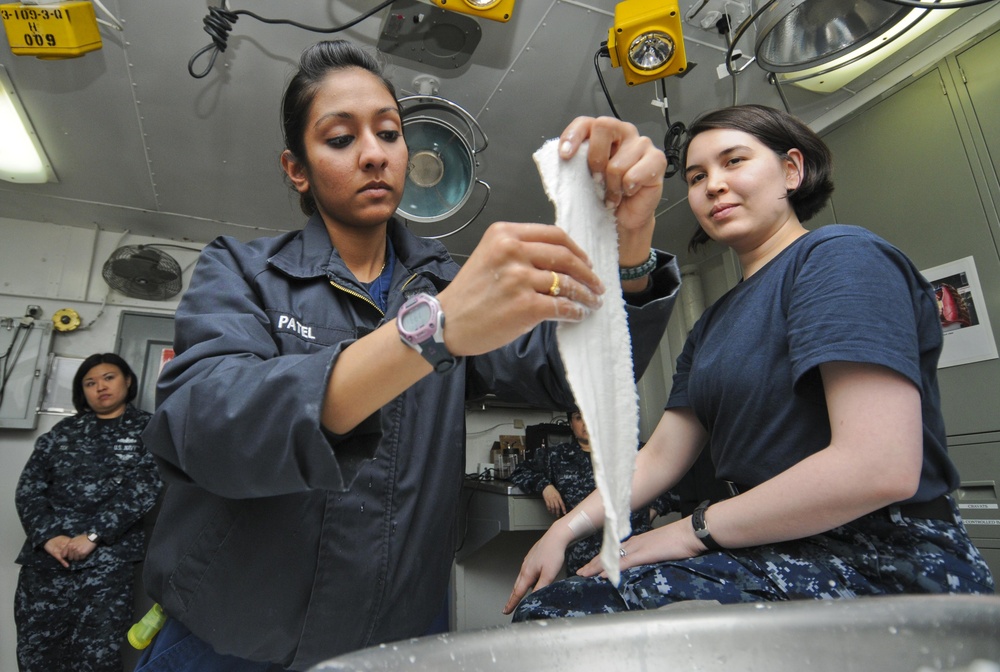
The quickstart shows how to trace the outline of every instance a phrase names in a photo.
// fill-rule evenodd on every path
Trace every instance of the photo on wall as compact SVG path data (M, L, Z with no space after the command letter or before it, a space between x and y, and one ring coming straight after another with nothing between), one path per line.
M933 287L937 299L940 323L944 334L944 345L939 362L939 369L953 366L998 358L996 342L991 328L973 256L969 256L946 264L922 271L923 275Z

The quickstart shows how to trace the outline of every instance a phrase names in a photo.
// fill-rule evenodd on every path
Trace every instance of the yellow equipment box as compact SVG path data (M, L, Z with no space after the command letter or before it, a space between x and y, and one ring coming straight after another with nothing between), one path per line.
M28 55L51 60L73 58L101 48L102 42L93 6L89 0L39 5L26 5L18 3L0 5L0 18L3 22L12 52L16 55Z

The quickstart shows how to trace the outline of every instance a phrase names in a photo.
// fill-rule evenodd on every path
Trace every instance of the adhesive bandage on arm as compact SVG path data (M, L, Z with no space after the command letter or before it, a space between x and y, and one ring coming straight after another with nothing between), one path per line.
M568 523L568 527L574 535L574 539L577 540L587 537L595 533L597 529L588 514L584 511L578 511Z

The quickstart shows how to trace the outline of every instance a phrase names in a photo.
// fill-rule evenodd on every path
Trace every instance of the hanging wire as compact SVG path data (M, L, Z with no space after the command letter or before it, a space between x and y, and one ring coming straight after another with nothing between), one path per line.
M264 23L289 25L313 32L328 34L339 32L354 26L392 4L395 0L387 0L342 26L323 28L311 26L287 19L271 19L260 16L248 10L228 10L228 0L222 0L219 7L209 7L209 13L203 20L205 32L211 37L212 43L201 49L192 56L188 64L188 70L193 78L202 78L207 76L213 67L218 55L227 49L229 34L240 15L246 15ZM194 61L207 52L211 52L210 59L206 69L199 74L194 71Z
M30 336L30 332L34 325L35 319L26 317L19 321L8 348L0 357L0 405L2 405L8 382L16 366L24 347ZM5 320L9 325L13 326L13 320ZM19 342L18 335L23 335Z
M668 164L665 174L664 179L671 177L680 170L680 148L687 130L684 124L680 122L671 123L669 115L669 108L666 93L665 78L659 78L660 102L667 128L664 138L664 151ZM594 55L594 64L598 79L612 113L618 119L622 119L615 106L609 92L599 65L599 57L610 57L610 53L606 42L602 42L601 46Z
M681 149L687 130L685 125L680 121L671 123L665 82L665 78L659 80L659 86L664 117L667 128L663 142L664 150L667 160L667 167L663 179L668 179L679 172L682 167L680 157Z
M614 117L620 120L621 118L613 102L605 82L599 63L599 58L602 57L610 58L610 51L605 40L594 55L594 65L600 85Z

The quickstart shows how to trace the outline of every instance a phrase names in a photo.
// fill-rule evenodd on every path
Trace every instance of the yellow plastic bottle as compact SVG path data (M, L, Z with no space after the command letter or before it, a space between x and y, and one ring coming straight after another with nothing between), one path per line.
M165 623L167 617L158 603L154 605L141 620L130 628L127 634L128 641L133 648L141 650L147 647Z

